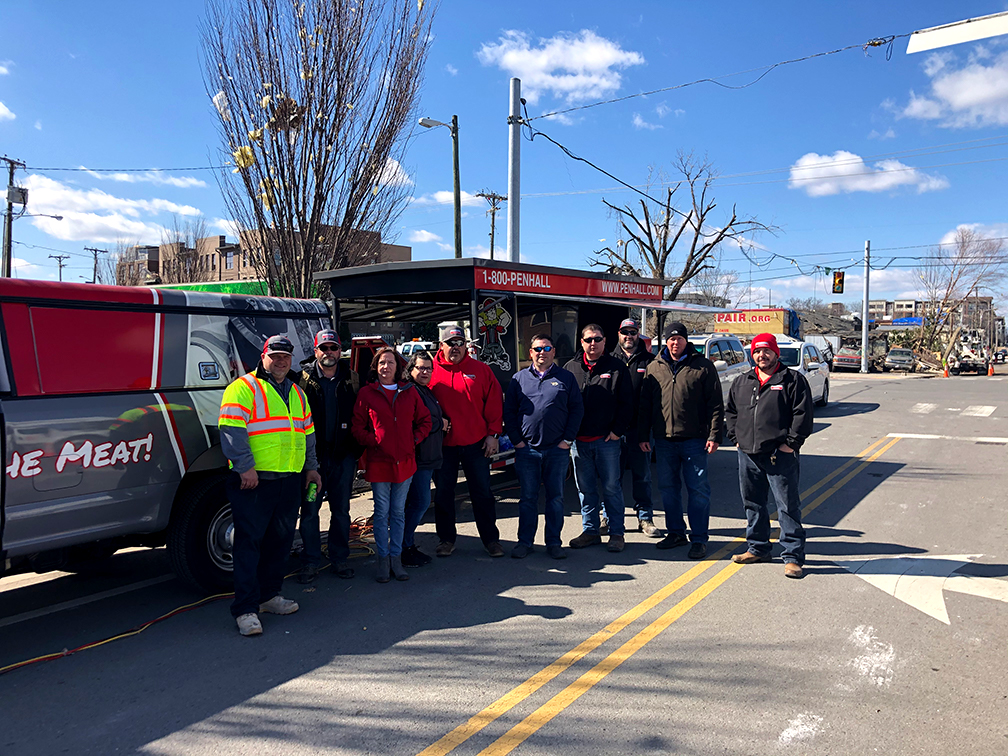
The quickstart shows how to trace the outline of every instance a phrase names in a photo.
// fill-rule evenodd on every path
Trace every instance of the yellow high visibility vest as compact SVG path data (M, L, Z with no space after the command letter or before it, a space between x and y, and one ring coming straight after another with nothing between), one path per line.
M313 422L306 396L296 383L292 385L286 405L273 386L250 373L232 382L224 392L218 422L219 426L246 427L256 470L286 473L301 472L305 464L306 450L306 436L314 432Z

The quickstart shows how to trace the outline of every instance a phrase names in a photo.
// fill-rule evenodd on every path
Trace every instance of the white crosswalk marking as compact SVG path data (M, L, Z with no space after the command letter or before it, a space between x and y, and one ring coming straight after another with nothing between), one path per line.
M929 403L918 403L911 408L911 412L921 414L929 414L937 408L937 404Z
M996 406L980 405L969 406L959 414L961 416L989 417L996 410Z

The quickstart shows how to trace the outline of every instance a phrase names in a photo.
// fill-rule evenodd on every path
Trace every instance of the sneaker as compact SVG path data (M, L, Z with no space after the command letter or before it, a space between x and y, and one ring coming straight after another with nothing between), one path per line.
M511 550L511 558L516 559L522 559L528 556L533 550L533 548L520 543L519 543Z
M311 564L303 566L301 570L299 571L297 579L298 583L304 585L312 583L316 579L319 570L317 565Z
M609 538L607 546L607 551L615 553L622 552L625 545L625 540L623 536L612 535Z
M649 519L639 519L639 529L645 536L653 538L659 538L663 536L663 531L654 525L653 521Z
M664 550L678 547L687 544L688 540L685 534L677 533L671 533L656 544L656 548Z
M352 579L355 575L354 569L349 566L347 562L341 562L336 564L333 571L335 575L341 579Z
M486 546L485 548L487 552L491 557L496 558L504 556L504 551L502 547L499 542L495 542Z
M748 564L771 561L771 555L761 556L749 551L748 551L743 554L736 554L732 556L732 562L739 564Z
M428 565L433 559L422 552L417 547L413 546L403 550L401 558L403 565L409 567L418 567Z
M593 545L602 543L602 537L598 534L593 534L586 531L572 539L569 543L570 547L577 549L584 548Z
M794 562L789 562L784 564L784 573L787 578L800 579L803 577L803 567Z
M449 557L453 552L456 545L452 542L441 541L434 551L438 557Z
M246 613L236 618L236 623L238 627L239 631L242 636L250 636L259 635L263 633L262 625L256 613Z
M259 613L268 613L280 615L287 615L292 614L298 611L299 606L295 601L287 599L279 595L277 595L267 601L259 605Z
M691 546L687 555L689 559L698 560L703 559L707 553L707 547L705 543L694 542Z
M607 515L604 511L600 511L600 522L599 535L608 535L609 529L609 523Z
M547 547L547 551L550 557L557 560L566 559L566 553L560 545L555 545Z

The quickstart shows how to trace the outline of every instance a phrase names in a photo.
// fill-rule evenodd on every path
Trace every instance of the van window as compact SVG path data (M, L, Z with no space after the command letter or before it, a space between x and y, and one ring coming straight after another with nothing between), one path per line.
M733 340L731 343L733 355L735 359L736 364L742 363L746 361L744 349L739 341Z
M714 342L709 345L709 359L713 362L720 360L724 360L724 357L722 355L721 350L717 342Z

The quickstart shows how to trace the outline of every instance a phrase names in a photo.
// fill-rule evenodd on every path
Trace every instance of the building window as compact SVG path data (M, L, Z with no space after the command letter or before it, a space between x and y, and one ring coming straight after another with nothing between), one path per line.
M234 259L234 254L231 250L226 253L226 267L228 270L233 269Z

